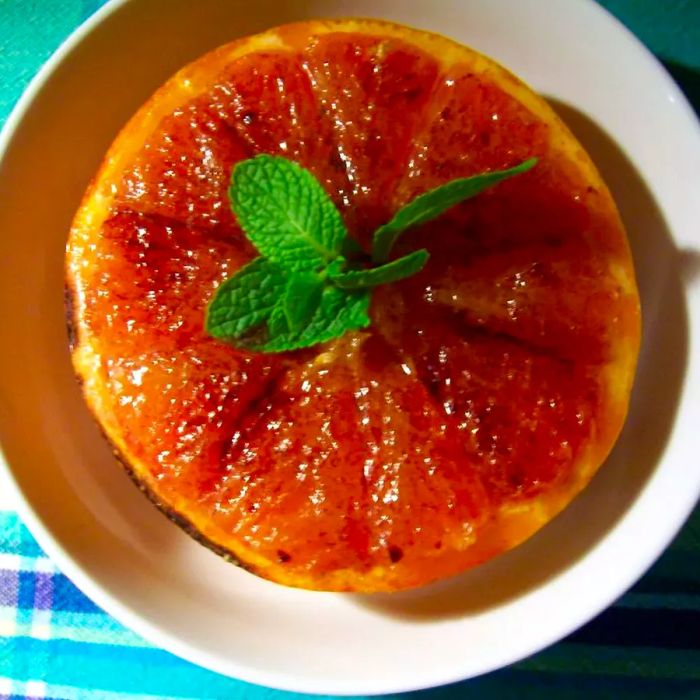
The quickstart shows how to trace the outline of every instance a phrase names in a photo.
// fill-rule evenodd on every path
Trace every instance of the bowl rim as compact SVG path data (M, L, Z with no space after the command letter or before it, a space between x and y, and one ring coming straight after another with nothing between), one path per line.
M350 695L372 695L406 692L445 685L466 679L465 675L455 668L451 674L434 677L425 673L421 682L396 680L380 684L373 680L369 684L359 677L351 682L344 681L311 683L306 679L272 670L262 672L229 658L224 665L188 642L160 628L99 584L88 570L76 563L66 547L52 535L50 524L44 522L20 487L0 444L0 477L8 486L10 501L35 539L63 573L87 596L94 601L107 613L154 645L174 654L185 660L234 679L272 688L300 693ZM481 675L503 668L544 649L586 623L610 605L647 571L683 526L700 498L700 483L693 489L687 489L684 507L665 520L666 529L656 536L657 546L647 548L634 570L628 570L623 584L596 594L585 608L533 645L528 650L497 659L482 669ZM36 97L61 64L95 28L124 6L139 0L106 0L108 1L69 34L29 82L0 131L0 162L2 160L15 135L31 108ZM689 116L700 137L700 119L683 93L665 68L647 47L618 19L594 0L578 0L583 4L593 6L632 41L648 66L665 85L677 106ZM694 363L692 352L688 359L688 367Z

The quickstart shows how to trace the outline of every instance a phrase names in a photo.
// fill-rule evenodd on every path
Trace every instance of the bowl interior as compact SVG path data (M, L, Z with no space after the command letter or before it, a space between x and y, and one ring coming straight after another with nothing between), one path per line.
M26 104L0 162L0 313L5 323L0 352L0 434L10 475L35 534L69 576L100 604L154 642L210 668L255 682L309 692L372 693L424 687L486 672L542 648L596 614L641 575L681 525L700 489L698 418L698 351L691 339L698 326L698 235L694 227L692 186L700 159L698 127L672 82L625 31L589 0L553 5L545 0L485 0L408 3L392 0L227 1L145 0L118 4L67 50ZM364 15L392 19L447 34L498 59L547 96L597 162L618 201L632 243L643 303L644 339L629 421L614 452L591 486L559 517L525 545L463 576L411 593L374 597L312 593L281 588L234 568L195 543L152 508L115 463L84 406L69 363L62 303L63 255L67 229L85 187L118 129L151 92L180 66L219 43L301 17ZM663 150L648 134L664 134Z

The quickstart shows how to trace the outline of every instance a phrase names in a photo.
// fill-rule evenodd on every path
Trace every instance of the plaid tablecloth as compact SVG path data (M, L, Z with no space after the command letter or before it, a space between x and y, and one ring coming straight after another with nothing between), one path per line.
M303 697L248 685L205 671L152 646L99 609L62 575L41 550L12 509L0 486L0 700L25 698L106 699L146 700L159 698L297 700ZM460 684L415 694L427 700L449 700L465 697L481 700L635 700L700 699L700 513L698 509L677 539L648 574L611 608L566 640L537 655L506 670ZM98 0L0 0L0 125L6 117L28 80L68 33L103 3ZM625 21L661 58L700 111L700 0L604 0L603 4Z

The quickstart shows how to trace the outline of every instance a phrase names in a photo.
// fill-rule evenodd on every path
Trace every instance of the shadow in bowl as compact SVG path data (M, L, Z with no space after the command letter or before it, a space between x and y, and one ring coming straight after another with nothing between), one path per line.
M629 415L620 439L605 464L588 487L567 509L527 542L500 557L461 575L414 591L353 597L357 604L391 616L426 622L479 613L519 597L562 573L583 557L618 523L643 489L663 455L674 421L687 361L687 320L684 281L689 284L698 260L698 251L677 251L664 218L645 182L619 146L597 125L576 109L551 99L550 104L571 129L599 167L618 205L628 233L638 278L644 327L636 381L632 396Z

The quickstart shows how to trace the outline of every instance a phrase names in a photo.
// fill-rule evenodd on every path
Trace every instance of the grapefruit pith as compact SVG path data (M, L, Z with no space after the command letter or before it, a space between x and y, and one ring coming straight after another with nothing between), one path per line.
M639 345L639 304L628 242L611 196L588 156L546 103L512 75L475 51L438 36L375 20L340 20L292 24L223 46L183 69L154 94L117 137L75 217L67 248L67 281L74 338L72 358L88 404L120 458L149 497L200 540L259 575L284 584L320 590L385 591L414 587L464 570L520 543L560 511L588 482L613 446L626 414ZM256 255L235 221L226 196L233 165L260 152L283 155L310 169L327 189L359 244L367 247L372 230L418 194L454 178L509 167L536 155L538 165L402 237L395 255L427 246L431 259L416 277L377 290L371 305L372 327L310 349L279 355L247 353L205 335L204 312L218 285Z

